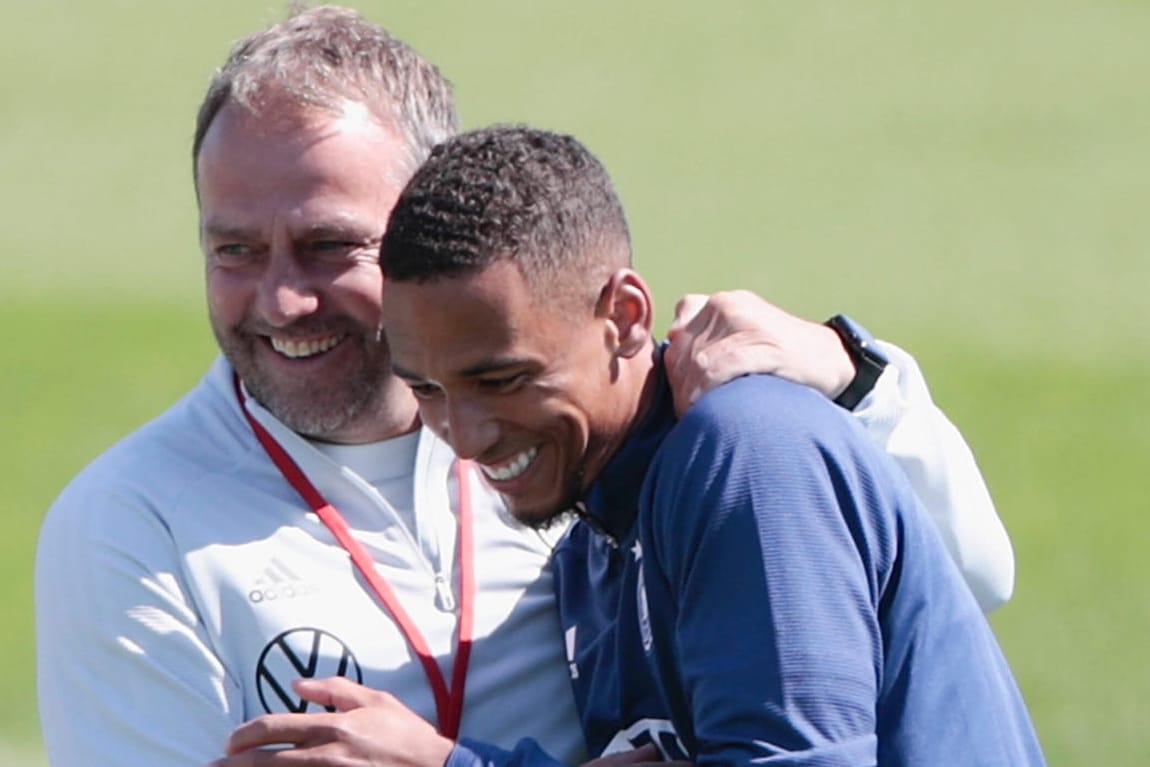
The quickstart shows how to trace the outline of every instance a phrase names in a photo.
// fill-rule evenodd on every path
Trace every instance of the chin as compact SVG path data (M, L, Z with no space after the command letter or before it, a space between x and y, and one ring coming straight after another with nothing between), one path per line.
M528 527L540 530L550 528L566 516L566 508L553 505L523 505L516 503L510 499L505 498L509 513L520 523Z

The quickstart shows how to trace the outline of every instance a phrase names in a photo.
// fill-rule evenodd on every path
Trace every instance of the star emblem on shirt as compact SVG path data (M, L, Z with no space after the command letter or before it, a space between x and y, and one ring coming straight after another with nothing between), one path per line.
M643 552L641 543L638 541L636 541L630 550L634 557L634 560L637 562L641 561Z

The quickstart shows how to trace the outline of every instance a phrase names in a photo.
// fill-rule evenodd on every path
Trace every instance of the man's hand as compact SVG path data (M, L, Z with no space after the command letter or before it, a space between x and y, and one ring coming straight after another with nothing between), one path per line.
M212 767L341 767L443 767L454 744L436 732L433 726L409 709L391 694L369 689L343 678L297 680L292 687L305 700L337 709L335 713L295 714L267 714L240 725L229 737L226 748L227 758L213 762Z
M705 296L690 293L676 305L676 317L668 333L670 344L665 353L664 361L679 416L706 391L735 378L752 373L769 373L813 388L832 399L840 394L855 376L855 369L837 334L825 325L804 320L786 312L749 291L737 290Z

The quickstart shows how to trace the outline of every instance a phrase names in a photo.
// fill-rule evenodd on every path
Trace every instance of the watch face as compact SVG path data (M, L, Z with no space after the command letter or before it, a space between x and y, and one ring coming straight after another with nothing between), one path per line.
M855 367L855 376L848 386L834 401L848 410L853 410L858 404L873 388L889 361L875 343L874 338L865 328L847 316L840 314L828 320L826 324L836 331Z
M840 335L845 335L858 346L869 346L873 344L874 338L872 334L864 327L846 315L838 315L831 321L837 324L836 330L840 330Z

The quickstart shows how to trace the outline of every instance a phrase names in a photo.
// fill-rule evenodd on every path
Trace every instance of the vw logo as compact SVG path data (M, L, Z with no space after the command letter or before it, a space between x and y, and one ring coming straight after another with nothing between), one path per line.
M319 706L300 699L291 688L291 681L300 678L323 678L333 676L345 677L358 683L362 683L362 673L358 663L351 651L340 639L325 631L314 628L297 628L283 632L270 641L259 657L256 669L257 690L261 704L267 713L304 713L311 709L323 708L331 712L335 709Z

